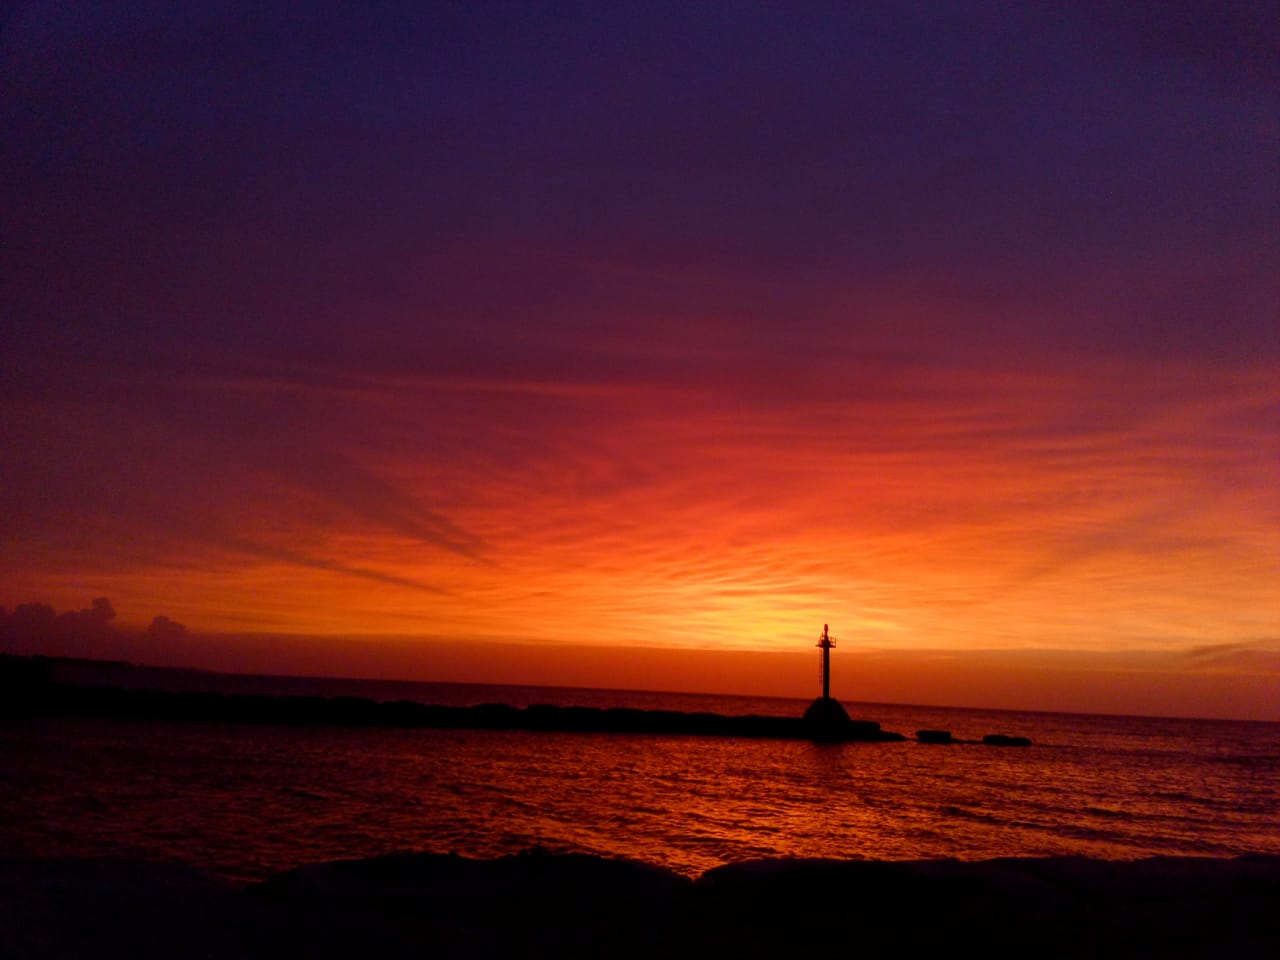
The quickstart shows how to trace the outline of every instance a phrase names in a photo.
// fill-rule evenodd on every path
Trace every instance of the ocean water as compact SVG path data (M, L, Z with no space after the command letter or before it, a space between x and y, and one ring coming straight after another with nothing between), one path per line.
M1225 856L1251 852L1280 853L1280 724L1051 714L849 703L850 714L909 735L919 728L942 728L969 740L996 732L1029 736L1032 748L905 743L839 744L667 736L496 731L382 730L28 718L0 722L0 855L124 856L187 863L232 882L249 882L301 863L415 850L493 857L533 846L642 860L693 876L720 864L765 856L900 859L1064 855L1127 859L1159 854ZM600 691L260 678L161 671L133 682L228 691L345 694L440 703L550 703L796 715L806 701Z

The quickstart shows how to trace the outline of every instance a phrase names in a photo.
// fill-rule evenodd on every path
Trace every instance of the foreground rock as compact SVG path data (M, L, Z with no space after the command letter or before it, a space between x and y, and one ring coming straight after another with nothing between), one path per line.
M0 860L0 959L15 960L90 958L112 960L190 956L220 958L237 956L242 940L238 932L245 915L243 896L186 866L111 859L50 858L44 859Z
M488 861L424 853L301 867L240 891L218 886L183 868L116 861L0 860L0 957L44 958L99 957L416 957L784 957L811 952L861 956L959 954L1052 957L1273 957L1280 946L1280 856L1253 856L1224 860L1167 857L1120 863L1073 858L906 862L773 860L727 865L693 881L638 863L535 851Z

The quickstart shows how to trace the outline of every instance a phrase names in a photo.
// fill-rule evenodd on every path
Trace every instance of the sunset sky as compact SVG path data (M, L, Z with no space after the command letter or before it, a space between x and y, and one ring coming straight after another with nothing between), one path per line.
M0 30L0 605L44 601L63 611L109 596L126 629L164 613L191 629L188 640L145 650L132 640L90 653L220 669L814 696L821 625L838 637L833 695L858 700L1280 719L1280 15L1270 2L829 4L195 3L16 3Z

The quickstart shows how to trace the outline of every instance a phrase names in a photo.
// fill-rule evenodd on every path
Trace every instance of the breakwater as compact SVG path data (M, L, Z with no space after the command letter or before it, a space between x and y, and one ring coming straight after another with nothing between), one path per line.
M839 726L818 728L801 718L753 715L735 716L714 713L617 707L607 708L542 704L519 707L501 703L461 706L430 705L409 701L379 701L358 697L277 696L91 686L48 683L9 698L9 709L25 713L155 720L364 727L550 731L559 732L683 735L867 742L900 741L906 739L902 734L882 730L875 720L851 720Z
M268 692L229 692L137 684L136 666L119 662L73 660L0 654L0 715L38 715L309 726L455 729L674 735L812 740L826 743L906 741L904 734L883 730L877 721L850 718L844 708L832 698L819 698L799 717L755 713L741 714L656 708L540 703L431 704L418 700L345 695L330 696ZM982 743L992 746L1030 746L1030 739L990 733L980 741L954 739L949 730L918 730L914 738L923 744ZM62 675L68 664L102 674L89 680Z

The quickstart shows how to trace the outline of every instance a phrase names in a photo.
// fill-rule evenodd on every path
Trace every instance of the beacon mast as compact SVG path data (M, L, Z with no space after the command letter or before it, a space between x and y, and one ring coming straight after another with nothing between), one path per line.
M830 650L836 646L836 642L829 634L829 625L825 624L817 645L821 652L821 672L822 694L806 710L803 718L810 731L810 738L819 741L841 741L853 738L849 716L844 707L830 696Z
M825 701L830 699L830 650L836 646L835 640L829 636L829 625L825 624L817 646L821 651L821 671L822 697Z

